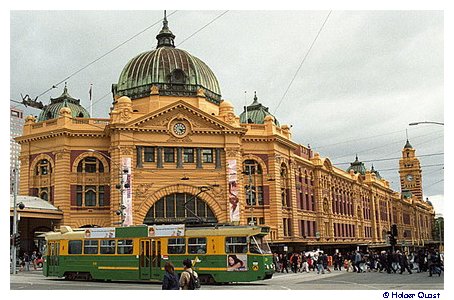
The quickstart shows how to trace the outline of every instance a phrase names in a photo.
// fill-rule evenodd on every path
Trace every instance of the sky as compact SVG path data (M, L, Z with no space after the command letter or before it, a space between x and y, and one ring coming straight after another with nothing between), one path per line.
M261 1L259 6L252 2L233 0L227 2L174 0L170 2L110 0L107 8L104 1L77 2L16 0L3 5L0 18L3 41L10 47L3 47L2 64L2 75L10 84L10 99L19 100L22 92L34 98L58 83L58 87L38 97L45 104L62 93L65 80L71 95L88 108L88 87L93 84L94 96L93 117L107 117L111 101L111 85L117 82L120 72L129 60L140 53L155 48L157 34L161 27L162 9L168 9L170 28L176 36L176 45L202 60L212 69L220 84L223 98L234 104L236 113L240 114L244 105L252 103L255 90L261 103L268 107L281 124L292 125L293 140L311 147L338 167L346 169L357 156L370 170L371 164L399 192L398 160L406 140L406 132L422 164L424 194L434 205L437 213L450 214L450 201L445 201L444 178L453 179L449 168L444 169L444 148L453 140L444 132L445 126L426 124L408 126L410 122L426 121L445 122L445 114L451 106L452 89L449 85L444 86L444 77L452 78L451 65L453 16L447 0L401 2L393 0L371 1L319 1L310 5L294 4L298 1ZM342 291L324 291L324 295L340 296ZM25 114L39 115L39 111L26 108ZM0 126L6 129L9 118L4 117ZM316 40L317 35L330 10L333 9ZM447 155L445 163L452 167L452 159ZM68 79L66 78L93 62L95 62ZM369 292L354 294L370 296ZM446 133L451 128L448 120ZM232 9L214 21L228 9ZM303 291L306 296L312 291Z
M244 105L252 103L255 91L259 100L283 124L291 125L293 138L298 143L309 145L323 157L328 157L338 168L347 169L356 156L370 169L372 165L391 185L394 190L399 191L398 160L407 137L419 156L422 165L424 194L436 207L437 212L443 212L444 186L444 126L430 124L408 125L413 122L426 121L444 122L444 11L424 11L332 10L256 10L240 11L210 10L206 11L168 10L169 27L176 37L175 44L205 62L216 75L220 85L223 99L232 102L238 115L242 112ZM93 84L93 117L107 118L112 99L111 85L117 82L120 73L127 62L138 54L156 48L156 37L162 26L163 11L31 11L23 10L10 12L10 99L18 101L23 94L34 98L54 86L58 86L38 98L46 105L50 99L60 96L66 81L69 93L89 109L89 87ZM39 110L26 108L26 114L39 115Z

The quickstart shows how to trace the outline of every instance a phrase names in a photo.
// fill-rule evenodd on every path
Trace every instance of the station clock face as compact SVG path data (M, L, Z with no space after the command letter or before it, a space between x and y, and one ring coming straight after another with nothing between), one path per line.
M173 131L176 135L181 136L185 134L186 132L186 128L185 124L181 123L176 123L173 127Z
M407 181L413 181L414 178L412 174L408 174L406 177Z

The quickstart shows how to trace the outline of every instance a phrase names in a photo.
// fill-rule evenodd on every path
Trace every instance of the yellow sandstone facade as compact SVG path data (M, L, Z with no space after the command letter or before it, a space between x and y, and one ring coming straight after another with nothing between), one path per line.
M135 225L140 224L192 222L212 222L242 224L253 223L271 226L271 243L299 246L333 245L385 245L391 224L397 224L399 231L398 241L408 245L423 245L432 239L433 207L422 199L421 169L413 148L405 146L400 164L403 194L393 191L388 182L374 170L368 171L357 160L347 172L333 166L329 159L294 141L289 126L280 124L254 97L254 103L240 116L235 115L233 104L221 98L217 80L205 64L188 53L173 46L173 35L168 28L165 20L156 49L140 55L130 61L121 74L118 84L113 86L114 103L108 119L87 118L85 110L79 110L77 101L70 97L66 87L62 96L49 105L38 120L31 116L26 118L23 135L16 139L21 145L20 194L37 196L48 201L61 210L64 215L53 225L68 225L74 227Z

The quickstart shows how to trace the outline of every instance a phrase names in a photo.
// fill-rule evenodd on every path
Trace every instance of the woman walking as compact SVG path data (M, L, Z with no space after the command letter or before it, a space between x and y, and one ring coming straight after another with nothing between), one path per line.
M167 262L164 267L165 271L165 272L162 285L162 290L179 290L179 281L178 277L175 273L173 264L169 262Z

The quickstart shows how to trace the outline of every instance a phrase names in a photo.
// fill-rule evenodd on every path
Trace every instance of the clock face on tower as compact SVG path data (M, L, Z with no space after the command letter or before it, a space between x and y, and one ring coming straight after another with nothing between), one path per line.
M406 177L406 180L409 181L413 181L414 178L412 174L408 174Z
M186 132L186 128L185 124L181 123L176 123L173 127L173 131L176 135L181 136L185 134Z

